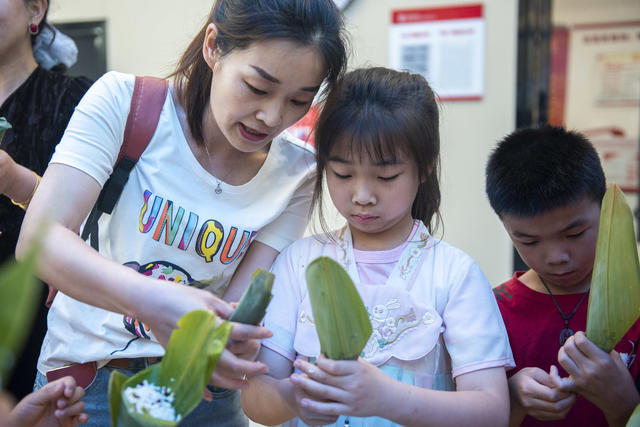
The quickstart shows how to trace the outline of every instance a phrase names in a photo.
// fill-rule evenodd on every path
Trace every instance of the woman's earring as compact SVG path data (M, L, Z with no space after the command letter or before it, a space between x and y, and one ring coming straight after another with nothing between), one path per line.
M31 35L37 35L39 31L38 25L33 23L29 25L29 29L28 30Z

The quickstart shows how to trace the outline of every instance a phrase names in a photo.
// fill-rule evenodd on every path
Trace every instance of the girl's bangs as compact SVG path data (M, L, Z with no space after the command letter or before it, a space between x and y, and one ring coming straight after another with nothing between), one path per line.
M361 161L368 159L375 164L394 163L400 158L410 155L410 146L404 135L402 117L385 111L370 112L364 115L362 111L358 111L353 114L344 116L340 123L336 123L331 151L337 149L350 158Z

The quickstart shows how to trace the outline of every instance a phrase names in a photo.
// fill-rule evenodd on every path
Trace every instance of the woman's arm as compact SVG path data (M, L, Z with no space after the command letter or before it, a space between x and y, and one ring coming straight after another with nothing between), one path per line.
M337 415L341 414L362 417L376 416L388 419L398 424L410 426L454 426L463 425L486 426L507 426L509 411L509 401L505 371L502 367L484 369L460 375L456 378L457 392L436 391L406 384L393 379L371 364L361 359L357 361L334 361L320 356L316 366L297 359L294 366L307 375L293 375L291 381L315 399L302 399L301 407L324 414Z
M226 318L233 311L229 305L209 292L185 286L168 286L160 280L144 276L101 255L83 241L77 234L84 219L95 202L100 191L100 186L93 178L81 171L69 166L53 163L47 170L26 214L21 231L16 252L18 258L24 257L32 241L40 241L42 245L38 268L39 276L46 282L75 299L107 310L132 316L148 324L161 344L165 345L180 316L197 309L208 309ZM267 372L263 364L239 359L225 349L220 361L215 378L218 385L238 388L244 373L251 375ZM243 341L264 338L270 335L266 329L247 325L234 324L230 338ZM46 222L46 228L41 227Z

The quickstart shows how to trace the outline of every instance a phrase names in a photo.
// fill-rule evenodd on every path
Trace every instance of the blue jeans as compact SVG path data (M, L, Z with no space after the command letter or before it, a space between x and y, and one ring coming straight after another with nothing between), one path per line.
M213 394L213 401L209 402L204 400L178 425L183 426L205 426L248 427L248 420L242 410L241 405L240 390L217 389ZM99 369L94 380L85 390L85 396L82 400L85 404L85 411L89 416L89 421L84 425L102 427L111 425L108 398L108 382L112 371L117 370L129 377L135 374L140 370L127 370L106 366ZM38 371L35 382L34 390L41 389L47 382L46 377Z

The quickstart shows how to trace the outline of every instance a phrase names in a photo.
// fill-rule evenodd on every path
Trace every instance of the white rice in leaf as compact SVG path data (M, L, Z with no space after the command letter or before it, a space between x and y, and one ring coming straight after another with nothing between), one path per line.
M157 386L145 380L135 387L128 387L123 391L124 397L130 404L135 412L146 414L154 418L175 422L180 421L182 417L180 414L176 414L173 406L174 394L170 387Z

